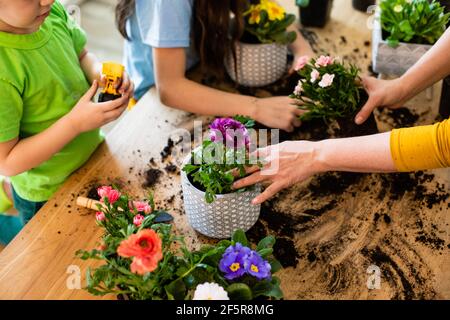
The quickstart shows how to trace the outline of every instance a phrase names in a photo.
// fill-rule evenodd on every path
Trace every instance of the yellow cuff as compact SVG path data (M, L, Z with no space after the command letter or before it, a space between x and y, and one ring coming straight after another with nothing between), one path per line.
M398 171L410 171L430 169L450 166L450 119L433 125L416 127L412 128L394 129L391 134L390 140L391 154Z

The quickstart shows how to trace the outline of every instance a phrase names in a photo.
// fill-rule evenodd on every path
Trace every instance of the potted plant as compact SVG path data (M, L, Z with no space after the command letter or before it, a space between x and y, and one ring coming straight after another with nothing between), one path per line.
M308 57L302 57L298 60L295 68L300 76L300 79L291 97L300 101L299 108L308 111L301 116L301 120L305 121L320 118L325 121L336 120L340 129L338 133L341 136L358 136L372 134L378 132L376 121L373 115L362 125L356 125L354 121L354 117L367 100L368 96L362 85L359 75L359 69L355 66L351 64L347 65L332 57L323 55L316 59L308 59Z
M380 73L388 75L399 76L403 74L425 54L438 39L442 35L449 20L450 14L444 14L444 9L437 1L419 0L382 0L379 4L374 22L372 55L374 72Z
M83 260L92 259L100 260L105 263L92 270L88 269L85 289L92 294L98 296L114 294L121 298L132 300L248 300L257 298L274 299L281 299L283 294L280 288L280 280L274 275L282 266L272 255L275 238L271 236L262 239L255 248L252 248L242 230L237 230L230 240L223 240L214 245L203 246L198 250L189 250L182 236L175 236L172 231L172 224L154 222L159 214L152 202L131 202L127 195L113 196L113 192L120 192L116 190L104 197L104 206L100 206L96 215L97 223L105 231L99 247L90 251L79 250L76 255Z
M260 186L239 190L233 190L232 185L235 179L234 172L242 178L245 174L245 167L251 164L249 153L250 136L246 126L240 121L230 118L217 118L210 126L209 137L204 140L201 146L197 148L184 160L181 178L185 209L190 225L196 230L204 235L215 238L229 238L236 229L248 230L256 223L260 212L260 205L252 205L250 201L260 193Z
M234 45L234 50L231 49L225 60L225 67L227 72L231 79L241 85L251 87L258 87L267 85L276 81L281 78L286 71L287 63L288 44L292 43L296 38L296 34L294 31L288 32L286 28L295 21L295 16L291 14L287 14L283 7L279 6L275 1L269 0L261 0L249 5L249 9L244 14L244 20L245 24L243 36Z
M333 1L331 0L296 0L296 3L299 8L299 15L301 24L306 27L318 27L320 28L324 27L330 18Z

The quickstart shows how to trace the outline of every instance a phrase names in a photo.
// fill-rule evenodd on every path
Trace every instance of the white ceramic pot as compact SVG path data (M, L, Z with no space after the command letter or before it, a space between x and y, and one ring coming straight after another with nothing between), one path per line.
M429 45L405 43L400 42L398 46L394 48L389 46L386 41L383 40L382 35L382 30L380 20L380 9L378 8L375 16L372 34L372 56L373 70L377 73L393 76L400 76L406 72L411 67L433 46Z
M287 45L275 44L250 44L237 42L236 46L237 76L236 75L235 62L232 53L227 54L225 61L225 65L228 75L236 82L241 85L249 87L261 87L272 83L280 79L286 71L287 67L287 54L288 52Z
M255 224L259 217L261 205L252 205L251 200L262 192L260 185L256 185L253 189L240 193L231 193L216 196L216 200L210 204L206 203L205 196L205 192L198 189L190 182L185 172L181 170L181 179L185 211L189 223L193 229L206 236L221 239L230 238L237 229L241 229L246 232ZM190 154L183 162L183 166L191 160Z

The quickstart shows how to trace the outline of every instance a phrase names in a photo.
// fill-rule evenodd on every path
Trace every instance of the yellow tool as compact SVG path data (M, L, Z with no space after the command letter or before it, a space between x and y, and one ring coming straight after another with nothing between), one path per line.
M102 68L102 74L105 75L105 87L103 91L99 94L98 102L103 102L107 101L114 100L121 97L121 94L116 90L115 84L119 83L123 75L125 69L123 65L113 62L104 62ZM130 110L136 105L137 101L131 96L127 109Z
M102 68L102 73L105 77L105 86L103 90L99 95L98 102L104 102L114 100L121 97L121 94L116 90L115 84L120 83L123 73L125 69L123 65L117 63L111 62L104 62Z

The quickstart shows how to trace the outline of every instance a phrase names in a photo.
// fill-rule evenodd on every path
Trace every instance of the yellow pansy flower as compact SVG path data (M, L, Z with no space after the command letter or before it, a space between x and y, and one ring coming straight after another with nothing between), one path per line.
M280 6L276 3L272 1L266 0L262 0L261 3L262 8L267 11L268 15L270 21L278 20L282 20L285 16L285 12L284 8Z
M260 15L261 11L261 5L251 5L249 10L243 14L246 15L250 15L248 20L249 24L259 24L259 23L261 19Z

